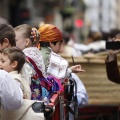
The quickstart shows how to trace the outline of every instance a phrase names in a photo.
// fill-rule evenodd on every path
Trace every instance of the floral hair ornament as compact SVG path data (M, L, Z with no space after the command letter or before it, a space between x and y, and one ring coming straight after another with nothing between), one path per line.
M36 28L32 28L31 34L30 38L31 38L33 44L37 44L39 41L39 37L40 37L39 33Z

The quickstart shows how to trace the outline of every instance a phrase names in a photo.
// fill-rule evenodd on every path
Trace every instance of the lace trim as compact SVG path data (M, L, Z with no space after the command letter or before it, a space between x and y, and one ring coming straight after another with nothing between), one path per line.
M38 69L42 71L43 75L46 76L45 69L45 67L42 56L40 52L37 48L31 47L33 48L27 49L29 48L24 49L24 51L23 51L25 55L29 57L35 62L37 67L38 67Z

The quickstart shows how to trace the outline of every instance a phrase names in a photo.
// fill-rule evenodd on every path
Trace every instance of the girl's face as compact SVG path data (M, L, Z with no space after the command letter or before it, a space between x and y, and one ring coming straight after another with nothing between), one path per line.
M5 70L5 71L10 72L14 70L13 66L14 65L10 63L10 60L7 55L4 55L0 53L0 69Z
M20 31L15 31L16 37L16 46L20 49L22 50L25 49L26 45L26 39L22 37L22 32Z
M53 43L50 43L50 46L53 51L53 52L58 53L59 53L61 48L62 42L60 41L58 41L55 46Z

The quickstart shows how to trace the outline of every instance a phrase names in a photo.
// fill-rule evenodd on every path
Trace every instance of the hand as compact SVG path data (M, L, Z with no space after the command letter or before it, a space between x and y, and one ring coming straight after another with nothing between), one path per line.
M84 70L82 70L81 65L76 65L69 68L71 69L73 73L84 72L86 71Z
M109 50L109 55L114 56L118 54L119 52L120 54L120 49L118 50Z

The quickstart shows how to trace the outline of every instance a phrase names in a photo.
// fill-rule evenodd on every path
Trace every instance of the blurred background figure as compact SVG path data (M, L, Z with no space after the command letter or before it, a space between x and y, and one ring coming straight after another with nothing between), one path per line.
M114 39L120 40L120 32L117 34L116 34Z
M104 33L109 33L111 29L114 29L120 27L120 24L118 19L120 18L120 13L119 9L116 8L119 6L120 2L119 0L92 0L92 2L89 0L84 0L86 6L85 17L85 25L86 23L89 27L90 31L100 31Z
M9 24L8 20L2 17L0 17L0 24Z
M107 41L112 41L115 37L116 35L120 33L120 30L116 28L117 29L111 29L108 37Z
M67 43L69 42L71 37L69 33L67 32L63 32L63 42L61 48L60 54L63 56L72 56L70 55L75 56L81 56L82 54L82 52L81 51L76 49L72 46L71 46Z
M0 2L0 16L8 20L9 23L13 25L14 28L18 25L23 24L29 24L34 27L38 28L39 24L42 22L55 25L62 31L66 31L73 34L74 38L75 43L84 43L87 38L89 31L100 32L103 34L103 40L105 40L108 38L109 34L112 29L120 29L120 10L119 8L120 4L120 0L92 0L92 2L89 0L39 0L5 0ZM75 47L78 49L79 44L75 44Z
M81 42L78 43L74 40L74 37L70 37L70 40L68 41L68 45L72 47L79 53L79 56L80 56L80 53L81 53L82 56L83 54L88 53L90 51L90 48L88 47L89 46L84 44L83 42L80 43ZM80 53L79 53L80 52Z
M105 45L105 40L102 39L102 33L100 32L94 32L90 31L89 33L86 41L85 44L88 45L88 46L90 50L90 52L95 53L101 52L106 50Z

